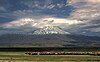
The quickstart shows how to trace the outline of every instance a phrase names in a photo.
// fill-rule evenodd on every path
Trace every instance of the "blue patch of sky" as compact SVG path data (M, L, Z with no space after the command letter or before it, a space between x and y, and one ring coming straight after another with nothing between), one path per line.
M4 23L9 22L15 19L10 18L6 18L0 17L0 23Z
M57 8L44 10L44 14L52 15L56 15L56 17L65 17L69 16L72 11L72 8L68 6L67 7Z
M28 16L33 16L31 15L36 16L34 15L38 16L37 15L43 16L41 15L55 15L57 17L65 17L69 16L73 9L71 6L65 6L67 4L66 1L67 0L51 0L54 1L50 4L55 4L56 6L54 8L50 9L41 9L34 7L35 8L30 8L27 6L21 4L20 2L23 1L27 2L31 1L35 1L42 7L45 3L46 0L0 0L0 6L5 6L3 7L7 8L7 12L4 13L9 13L9 15L7 14L5 14L3 15L8 17L9 18L1 17L0 18L2 21L0 21L0 23L6 22L12 20L13 20L13 16L10 15L13 11L22 10L31 10L34 12L31 14L23 15L23 17ZM59 8L57 5L59 3L59 4L62 3L65 5L63 7ZM38 12L38 10L39 10L39 11Z

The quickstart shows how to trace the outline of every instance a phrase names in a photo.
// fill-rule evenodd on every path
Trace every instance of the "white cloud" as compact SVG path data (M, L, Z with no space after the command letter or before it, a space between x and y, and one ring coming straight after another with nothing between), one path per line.
M35 20L28 18L21 18L23 19L19 19L11 22L6 23L2 25L4 28L19 28L30 23L30 24L35 22L33 21ZM27 26L26 25L26 27L27 27Z
M50 4L52 3L52 0L46 0L42 1L34 0L32 1L21 1L21 5L22 4L32 9L33 8L44 9L49 8L50 9L54 7L55 5Z
M51 9L55 7L56 6L52 4L52 5L47 6L48 9Z
M98 17L99 15L100 17L100 7L99 9L100 5L100 0L68 0L69 5L73 6L75 9L71 14L72 17L78 19L89 19L90 20Z
M6 8L5 8L1 6L0 7L0 11L4 11L3 12L7 11Z
M21 27L26 28L30 28L35 27L39 28L49 25L51 25L56 26L54 25L62 27L66 26L64 27L68 26L69 27L75 25L85 23L83 21L71 20L72 19L58 18L50 17L46 18L48 17L44 18L46 17L40 19L30 18L22 18L8 23L3 24L2 27L5 28L16 28L14 29L19 28L23 28Z
M22 4L32 9L35 9L33 8L38 9L53 9L55 7L59 7L60 8L66 5L67 4L63 4L66 3L62 1L57 3L56 2L55 4L53 0L42 0L44 1L40 0L42 1L38 0L35 0L31 1L21 1L21 5Z
M15 17L21 17L30 15L34 12L31 10L18 10L16 11L15 11L11 14Z
M64 23L70 25L82 23L82 21L74 20L67 19L63 18L43 18L43 20L53 21L53 23L59 23L57 24L62 23Z
M94 4L96 3L100 3L100 0L68 0L66 1L70 4L74 4L82 2Z
M61 27L66 30L74 32L77 32L82 29L87 29L93 32L100 32L100 27L93 27L92 26L96 26L94 25L95 21L95 19L99 19L100 19L100 0L68 0L68 2L67 2L69 6L73 6L71 7L76 8L71 13L69 17L70 18L58 18L54 17L56 15L54 13L54 16L52 14L52 17L50 17L45 14L44 15L42 11L48 9L52 9L56 7L59 8L61 8L66 5L63 3L64 2L55 4L54 5L53 0L44 0L44 2L39 2L36 0L34 1L23 1L20 3L26 6L30 9L32 10L19 10L15 11L10 14L11 15L15 17L21 18L21 19L18 19L8 23L2 25L2 27L7 28L26 28L26 29L30 27L35 27L39 28L47 25L56 25ZM26 16L31 16L34 18L29 18ZM96 24L100 24L98 23L100 22L96 23ZM2 10L4 10L3 7ZM36 15L37 13L38 15L38 16ZM24 18L25 15L26 18ZM93 28L90 28L91 26L92 27ZM86 27L90 27L89 28L88 28ZM20 17L24 17L22 18ZM100 20L97 20L99 21L100 21ZM92 23L93 21L94 23Z
M91 3L100 3L100 0L85 0Z
M100 32L100 27L96 27L98 28L91 28L89 29L93 32Z
M79 25L80 26L80 29L79 29L80 30L80 29L87 29L93 32L100 32L100 26L95 26L95 24L99 25L99 21L100 21L100 0L69 0L67 1L68 5L72 6L74 9L73 12L70 14L70 17L71 19L76 19L77 20L89 21L85 23L83 25L81 24L81 25ZM98 23L95 23L96 22L98 21ZM99 19L99 20L98 20ZM97 20L97 21L96 20ZM95 24L94 23L95 23ZM89 26L89 27L88 26ZM87 28L88 27L88 28Z

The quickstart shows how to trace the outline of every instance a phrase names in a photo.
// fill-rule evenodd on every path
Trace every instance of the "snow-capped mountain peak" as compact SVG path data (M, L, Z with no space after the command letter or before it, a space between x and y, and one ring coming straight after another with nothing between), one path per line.
M36 34L70 34L70 33L63 30L59 27L57 26L44 26L44 27L36 30L31 33Z

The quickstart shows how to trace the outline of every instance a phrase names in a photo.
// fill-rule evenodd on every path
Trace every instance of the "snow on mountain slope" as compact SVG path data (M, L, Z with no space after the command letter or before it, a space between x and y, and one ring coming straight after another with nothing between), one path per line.
M34 31L33 30L33 34L70 34L70 33L63 30L59 27L57 26L45 26L45 27L38 29Z

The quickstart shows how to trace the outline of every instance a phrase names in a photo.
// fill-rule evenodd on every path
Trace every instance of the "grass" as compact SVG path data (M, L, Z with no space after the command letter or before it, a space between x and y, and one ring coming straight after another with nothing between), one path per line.
M42 62L49 61L55 61L53 62L58 61L56 62L60 61L58 62L69 61L100 61L100 56L93 56L83 55L85 56L79 55L27 55L23 54L26 52L0 52L0 60L10 60L14 61L12 60L21 61L38 61L38 62L42 61L40 62L44 61Z

